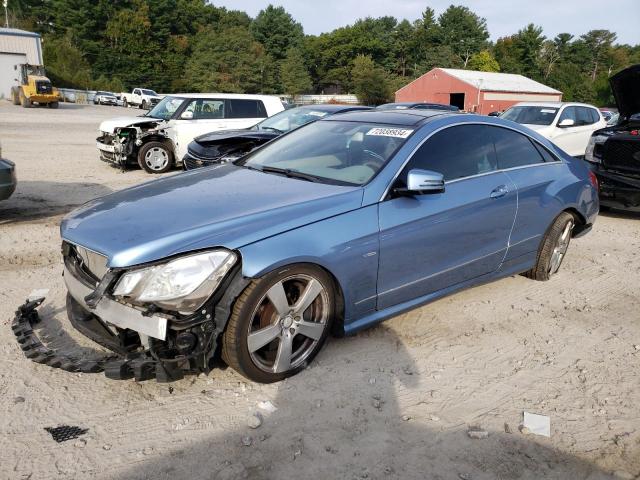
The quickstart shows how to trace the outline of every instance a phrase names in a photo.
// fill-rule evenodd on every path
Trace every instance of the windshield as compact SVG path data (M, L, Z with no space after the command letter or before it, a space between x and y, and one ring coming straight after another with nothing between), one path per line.
M286 173L301 174L322 182L349 185L363 185L377 174L387 161L412 133L414 129L383 126L375 124L340 121L322 121L309 124L268 144L236 163L250 168L270 170L275 173ZM281 172L273 171L281 168Z
M157 118L165 120L169 120L175 113L185 100L184 98L167 96L160 101L151 111L146 114L146 116Z
M328 114L328 112L306 107L302 107L283 111L268 118L257 124L254 128L258 130L266 130L275 131L279 133L285 133L306 124L320 119Z
M559 108L540 106L515 106L504 112L500 117L509 120L522 124L539 125L551 125L555 118Z
M158 95L155 91L146 89L141 89L142 93L146 95L152 96L156 96Z

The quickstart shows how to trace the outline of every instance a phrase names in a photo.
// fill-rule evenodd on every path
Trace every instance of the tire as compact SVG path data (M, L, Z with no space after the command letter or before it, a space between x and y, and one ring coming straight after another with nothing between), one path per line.
M142 109L147 110L147 102L144 100L143 99L141 106Z
M575 226L575 219L573 215L567 212L562 212L554 221L547 231L539 249L535 266L523 275L534 280L543 281L547 281L557 273L566 255L570 242L573 229Z
M333 280L324 270L309 264L299 264L279 269L251 282L236 301L222 339L222 359L240 374L253 381L261 383L270 383L282 380L303 370L321 349L331 329L331 325L336 313L336 296ZM296 311L296 305L305 292L309 294L307 300ZM292 349L287 355L286 344Z
M20 105L20 99L19 95L18 90L17 88L13 88L11 89L12 101L13 105Z
M123 106L124 108L128 108L128 102L126 98L124 99L123 100Z
M29 98L26 97L22 91L20 93L20 102L23 108L29 108L33 105L32 104Z
M141 168L147 172L156 174L165 173L173 167L173 155L169 147L164 143L155 141L151 141L143 145L140 149L138 155L138 162Z
M48 105L49 108L53 109L57 109L59 106L59 102L55 101L57 102L50 102Z

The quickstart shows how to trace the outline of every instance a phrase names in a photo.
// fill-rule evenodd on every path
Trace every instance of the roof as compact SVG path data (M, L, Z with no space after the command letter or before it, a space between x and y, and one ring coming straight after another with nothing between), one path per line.
M457 112L453 112L438 110L389 110L387 111L381 110L358 111L336 114L321 121L350 121L366 123L377 123L391 125L399 125L406 126L415 125L423 121L432 117L444 115L457 115Z
M534 106L547 107L560 108L564 106L581 106L593 108L598 108L590 104L575 102L537 102L519 102L512 106Z
M18 36L31 37L35 37L39 38L40 34L23 30L12 28L6 28L2 27L4 28L0 28L0 35Z
M275 99L280 101L279 97L272 95L247 94L227 93L222 93L212 92L210 93L185 93L167 94L166 96L174 97L191 98L213 98L236 99ZM145 90L145 88L139 88Z
M311 105L304 105L296 108L300 109L311 110L333 113L336 112L342 112L364 110L369 110L373 108L371 107L342 104L313 104Z
M561 92L529 78L518 74L512 74L455 69L441 68L442 71L462 81L470 84L484 91L510 92L533 93L561 94Z
M430 109L437 110L456 111L460 110L456 107L451 105L437 103L421 102L394 102L380 105L375 108L378 110L405 109L411 108Z

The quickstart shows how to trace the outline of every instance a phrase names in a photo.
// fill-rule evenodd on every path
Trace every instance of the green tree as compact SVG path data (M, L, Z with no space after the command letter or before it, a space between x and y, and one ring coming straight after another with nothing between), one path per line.
M251 32L255 40L263 45L267 53L273 58L277 60L281 60L285 58L289 49L293 47L296 48L300 47L304 35L302 26L291 17L282 6L276 7L272 5L268 5L266 9L260 11L258 15L251 24Z
M586 48L589 52L589 61L590 65L589 70L590 76L592 81L595 81L598 74L603 66L606 58L610 53L612 45L616 38L616 34L607 30L592 30L581 36L581 39L584 43Z
M288 94L293 96L301 93L308 92L312 89L312 82L308 72L304 64L304 58L299 49L294 48L290 48L287 53L286 57L280 65L280 76L282 83L283 91Z
M542 28L529 23L524 29L522 29L513 37L514 45L517 51L518 58L521 68L521 73L532 78L540 78L540 70L539 59L545 38L542 32Z
M185 68L186 87L195 91L215 91L241 93L252 93L261 92L265 84L266 54L264 47L254 40L248 29L239 26L228 28L219 32L211 28L203 29L195 36L193 50Z
M471 70L475 70L487 72L500 72L500 66L489 50L483 50L471 56L466 68Z
M375 105L387 102L390 98L392 93L387 76L383 69L376 65L370 56L358 55L353 62L353 67L351 71L354 91L360 102L366 105Z
M43 55L45 64L47 68L47 74L55 86L61 87L85 89L90 88L92 83L90 66L80 50L75 46L70 34L68 34L61 38L50 38L43 42Z
M446 11L441 14L438 20L442 44L450 47L454 53L460 58L465 69L468 62L472 55L486 48L489 35L485 19L480 17L474 13L468 8L463 6L455 6L451 5Z

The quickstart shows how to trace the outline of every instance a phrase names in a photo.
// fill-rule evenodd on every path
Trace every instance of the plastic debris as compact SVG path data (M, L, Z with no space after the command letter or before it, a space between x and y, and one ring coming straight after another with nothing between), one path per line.
M534 414L523 411L524 415L523 427L526 428L529 433L542 436L550 437L550 417L547 416Z
M271 401L267 400L263 401L258 402L257 407L269 413L274 413L277 409L277 408Z
M27 298L27 301L33 301L40 298L49 296L48 295L49 289L45 288L43 289L36 289L32 291L31 292Z

